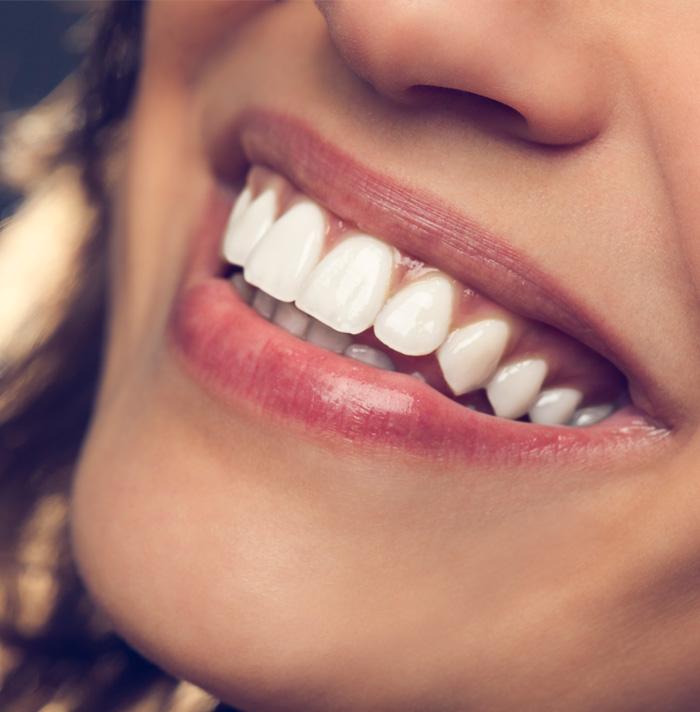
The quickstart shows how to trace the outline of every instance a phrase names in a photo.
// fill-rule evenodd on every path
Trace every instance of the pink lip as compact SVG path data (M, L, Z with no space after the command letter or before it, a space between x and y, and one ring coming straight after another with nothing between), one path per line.
M252 407L255 415L286 428L299 429L309 437L399 450L406 453L504 467L548 461L580 467L615 453L647 453L666 440L667 430L655 428L637 409L630 406L598 426L578 429L545 427L508 421L470 411L409 376L376 370L302 342L257 316L218 275L218 249L230 205L217 188L196 235L169 330L175 350L193 376L222 401ZM523 289L522 264L517 271L504 262L515 261L515 254L495 243L489 236L446 212L439 220L435 206L397 186L389 186L317 137L300 123L274 115L256 113L245 117L223 141L243 147L249 161L265 162L289 177L302 190L326 205L333 211L438 266L452 264L452 275L469 268L487 283L496 274L502 291ZM525 286L526 300L530 307L551 296L551 288ZM450 232L439 228L444 241L424 237L440 220L454 223ZM454 235L471 235L468 248L458 246ZM558 298L554 309L577 320ZM216 167L232 175L243 166ZM423 211L430 217L422 222L416 216Z

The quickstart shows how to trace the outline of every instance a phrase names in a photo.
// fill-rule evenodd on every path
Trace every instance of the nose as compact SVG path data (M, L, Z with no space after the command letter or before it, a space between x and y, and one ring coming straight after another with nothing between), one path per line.
M528 141L555 146L578 144L596 137L604 126L613 106L604 52L587 7L595 3L562 2L558 0L380 0L342 1L316 0L325 18L334 44L352 70L393 101L429 105L449 105L472 116L492 129Z

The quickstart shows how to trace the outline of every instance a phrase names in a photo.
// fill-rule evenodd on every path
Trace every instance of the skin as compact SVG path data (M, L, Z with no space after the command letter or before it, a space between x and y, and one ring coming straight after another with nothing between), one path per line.
M124 637L154 661L246 711L319 711L692 710L700 706L697 662L700 651L699 507L700 329L700 121L700 5L684 2L398 2L287 3L201 2L153 3L147 12L143 74L129 127L112 243L112 307L107 358L96 414L79 464L73 507L75 550L86 583ZM187 371L173 353L166 333L189 248L215 177L209 147L221 124L251 107L290 113L372 169L431 194L492 230L569 292L617 341L653 387L639 389L638 404L649 410L664 437L662 445L565 468L544 457L519 470L366 447L305 432L242 401L221 401Z

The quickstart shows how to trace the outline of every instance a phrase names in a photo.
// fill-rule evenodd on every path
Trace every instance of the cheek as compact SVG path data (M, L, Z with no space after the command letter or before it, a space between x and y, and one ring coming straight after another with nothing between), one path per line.
M184 82L193 80L209 59L224 48L230 42L235 41L236 29L250 16L262 10L269 3L198 0L198 2L162 2L148 3L145 44L146 71L155 71Z

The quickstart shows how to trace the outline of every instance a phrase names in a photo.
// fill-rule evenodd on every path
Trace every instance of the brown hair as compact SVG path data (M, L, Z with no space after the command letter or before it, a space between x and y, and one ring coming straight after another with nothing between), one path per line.
M140 58L143 3L125 0L100 7L93 43L77 79L78 102L73 113L74 128L62 136L60 149L43 159L47 175L70 165L79 175L86 208L92 206L93 218L78 255L70 289L62 298L57 321L22 356L0 366L0 710L10 712L57 709L79 712L115 712L125 710L148 698L156 709L192 709L192 700L199 709L211 709L216 703L209 698L189 692L124 644L94 609L73 566L67 535L68 495L72 472L89 420L100 372L106 310L106 244L111 211L105 174L107 161L128 111L137 80Z

